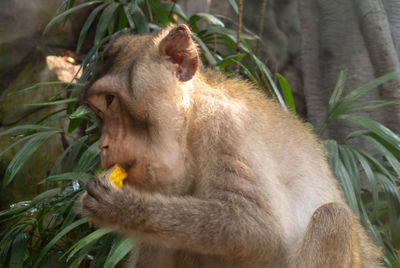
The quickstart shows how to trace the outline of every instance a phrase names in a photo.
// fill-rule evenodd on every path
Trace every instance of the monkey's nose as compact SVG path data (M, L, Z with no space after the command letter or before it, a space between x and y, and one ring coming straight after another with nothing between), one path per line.
M104 143L102 143L99 145L99 149L102 151L103 151L109 148L109 145Z

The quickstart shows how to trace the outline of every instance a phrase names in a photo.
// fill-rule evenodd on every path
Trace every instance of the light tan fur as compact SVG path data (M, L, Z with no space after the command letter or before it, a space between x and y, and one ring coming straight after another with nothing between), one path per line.
M134 237L141 244L135 251L138 256L135 267L355 267L377 267L380 251L370 240L345 202L324 158L317 140L303 123L257 90L248 82L238 79L229 79L217 72L199 67L196 47L191 38L189 29L184 25L143 36L123 36L112 43L106 52L105 62L85 91L83 99L101 117L103 124L101 143L103 165L107 168L119 163L128 171L127 182L121 190L111 188L105 174L87 183L87 194L82 199L82 213L101 226L110 226L123 233Z

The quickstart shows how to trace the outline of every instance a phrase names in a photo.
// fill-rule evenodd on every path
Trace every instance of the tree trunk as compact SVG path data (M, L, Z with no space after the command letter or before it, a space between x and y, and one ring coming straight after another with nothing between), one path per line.
M387 15L382 2L374 0L354 0L358 10L360 24L364 39L369 52L369 56L373 64L375 76L378 77L394 71L399 71L400 67L398 55L393 41ZM383 99L392 99L400 97L400 78L398 77L389 81L380 87L380 94ZM386 108L385 111L385 122L387 126L396 131L399 132L400 128L400 107L397 105Z

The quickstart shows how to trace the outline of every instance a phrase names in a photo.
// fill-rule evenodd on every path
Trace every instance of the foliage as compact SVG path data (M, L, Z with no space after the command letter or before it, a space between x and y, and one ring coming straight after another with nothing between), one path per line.
M49 175L40 182L48 184L48 190L31 200L14 204L8 209L0 212L0 224L7 224L8 228L0 232L0 267L50 266L52 261L73 268L83 264L93 267L113 267L125 258L135 242L117 236L108 229L94 230L85 219L77 215L76 202L83 191L82 187L85 181L101 170L98 145L97 120L90 110L78 104L76 100L80 89L90 77L97 64L101 61L104 44L122 32L145 33L176 22L177 18L189 25L193 32L192 36L202 50L202 62L209 67L219 69L232 77L235 64L240 64L242 74L254 83L260 90L267 91L287 110L295 114L295 106L289 85L283 76L277 75L279 86L274 82L272 73L254 53L246 40L255 40L257 36L247 31L242 34L241 53L236 53L236 31L225 26L227 19L206 13L199 13L187 18L176 3L162 3L158 0L109 0L85 1L65 0L59 8L59 14L46 26L45 33L55 24L66 20L70 14L81 8L91 7L91 11L81 29L76 48L78 53L87 39L89 31L94 30L93 45L82 64L83 73L77 84L65 88L69 90L68 98L61 101L40 103L35 105L58 105L63 102L65 108L47 116L35 124L16 126L5 131L0 135L15 134L16 142L2 151L0 155L18 144L25 143L8 166L3 182L4 187L10 183L35 150L53 135L68 135L73 141L59 157ZM386 248L385 262L394 265L399 263L395 250L400 248L400 196L398 186L398 178L400 170L400 144L398 135L377 122L355 115L357 111L393 104L398 101L373 101L366 103L356 102L357 98L395 75L391 74L376 80L342 97L345 77L342 73L329 105L329 114L325 125L336 119L349 120L359 125L362 129L349 134L348 140L365 139L377 149L373 155L351 144L339 144L331 139L323 142L327 158L339 180L348 202L379 244ZM53 128L54 123L61 120L68 122L68 130ZM85 134L75 139L70 134L81 129ZM229 0L234 12L239 12L235 0ZM205 22L210 26L206 29L200 29L199 22ZM35 85L19 92L23 93L39 85ZM365 176L369 185L360 183Z
M362 95L400 74L397 72L385 75L366 84L342 97L346 76L346 72L341 72L337 84L328 104L328 114L324 124L318 132L322 133L326 125L333 120L340 119L349 121L362 128L349 133L344 144L339 144L334 140L327 140L323 141L326 156L334 174L338 178L347 202L380 246L385 249L384 262L391 267L399 267L400 263L397 251L400 249L400 175L400 136L378 122L356 114L358 112L400 103L399 99L385 101L381 100L365 101L358 101ZM367 142L367 146L356 146L355 144L362 144L363 141ZM370 149L365 151L366 147Z

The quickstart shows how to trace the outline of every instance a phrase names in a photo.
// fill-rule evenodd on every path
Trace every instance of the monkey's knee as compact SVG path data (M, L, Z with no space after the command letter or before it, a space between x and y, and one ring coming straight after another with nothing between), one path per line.
M350 211L345 205L338 203L328 203L318 208L314 213L311 218L306 231L303 237L298 244L291 262L291 267L358 267L358 253L357 236L354 229L353 217Z

